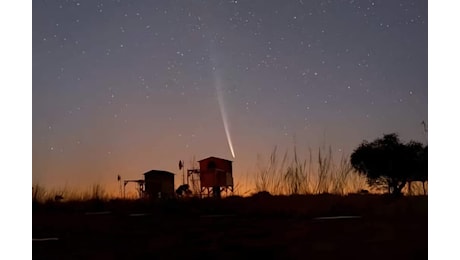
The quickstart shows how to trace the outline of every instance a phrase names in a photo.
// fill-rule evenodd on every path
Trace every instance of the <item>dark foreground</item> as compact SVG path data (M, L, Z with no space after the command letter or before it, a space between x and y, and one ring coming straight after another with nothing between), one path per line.
M214 200L167 201L159 202L131 201L116 201L104 202L98 201L33 204L33 238L59 238L51 241L33 241L33 259L239 259L428 259L428 197L407 197L398 199L372 195L343 197L327 195L315 196L229 198L218 201ZM316 217L343 216L359 216L361 218L320 220Z

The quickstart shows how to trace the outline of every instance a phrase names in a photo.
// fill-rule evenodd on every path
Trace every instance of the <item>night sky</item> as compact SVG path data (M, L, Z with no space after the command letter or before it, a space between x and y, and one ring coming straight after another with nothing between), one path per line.
M49 186L88 187L96 182L115 190L118 173L124 179L141 179L143 173L152 169L167 170L176 173L176 187L182 180L177 164L182 159L188 168L193 157L197 160L212 156L233 160L236 181L253 176L257 169L258 155L267 157L276 145L280 152L291 151L295 142L300 155L307 156L307 147L331 146L335 156L348 155L365 139L371 141L385 133L398 132L403 141L414 140L427 143L421 122L428 122L428 1L280 1L210 1L44 1L33 1L32 34L33 182Z

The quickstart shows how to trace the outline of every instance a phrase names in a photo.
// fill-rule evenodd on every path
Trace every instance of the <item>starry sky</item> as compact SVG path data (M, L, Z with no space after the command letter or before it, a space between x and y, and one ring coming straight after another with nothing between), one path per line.
M124 179L141 179L143 173L154 168L176 173L176 186L183 182L177 161L183 160L187 169L192 161L214 156L233 160L235 179L252 178L257 170L258 156L268 156L276 145L280 151L291 150L295 143L299 154L306 155L307 147L331 146L335 156L348 155L365 139L370 141L390 132L397 132L403 141L413 140L428 143L421 121L428 122L428 1L361 1L357 0L335 1L228 0L220 1L54 1L32 1L32 86L33 166L32 181L47 186L85 187L97 183L116 190L116 178L118 174Z

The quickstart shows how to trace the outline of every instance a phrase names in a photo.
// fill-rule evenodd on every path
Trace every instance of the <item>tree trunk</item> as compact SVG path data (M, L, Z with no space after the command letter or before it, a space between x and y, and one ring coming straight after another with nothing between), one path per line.
M401 191L406 184L406 181L403 181L402 183L398 185L396 181L395 185L393 186L393 190L392 194L396 196L400 196L402 194Z
M412 195L411 187L411 183L413 182L409 181L408 184L408 195Z

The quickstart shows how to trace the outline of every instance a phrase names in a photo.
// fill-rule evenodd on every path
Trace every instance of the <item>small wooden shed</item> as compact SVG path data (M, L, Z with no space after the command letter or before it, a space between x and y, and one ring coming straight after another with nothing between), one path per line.
M151 198L164 198L173 197L175 193L174 188L174 174L170 172L161 170L152 170L144 173L145 185L145 195Z
M229 189L233 191L232 161L215 157L209 157L199 161L200 169L200 184L202 192L206 190L210 193L212 188L213 196L220 197L220 191Z

